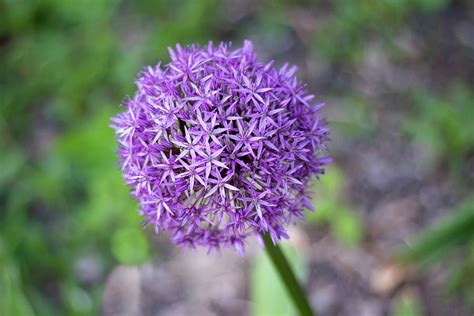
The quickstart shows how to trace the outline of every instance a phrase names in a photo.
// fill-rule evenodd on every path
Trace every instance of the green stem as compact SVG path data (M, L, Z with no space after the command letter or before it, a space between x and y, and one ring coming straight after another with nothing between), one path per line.
M264 241L267 254L273 263L280 277L284 284L287 291L300 315L303 316L316 316L316 315L311 308L305 293L298 281L283 253L278 245L274 245L270 236L267 233L262 236Z

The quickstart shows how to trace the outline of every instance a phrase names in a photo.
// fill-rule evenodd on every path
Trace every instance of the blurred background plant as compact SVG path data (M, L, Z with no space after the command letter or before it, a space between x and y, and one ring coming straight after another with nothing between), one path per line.
M133 79L142 66L166 59L167 46L197 42L252 39L265 58L288 60L300 66L300 75L327 105L327 112L333 132L331 150L337 161L314 187L316 213L308 213L308 221L297 232L298 238L286 245L302 280L306 280L313 303L321 315L446 315L470 315L474 304L474 234L472 189L474 184L474 93L474 7L471 1L454 0L304 1L161 0L157 1L97 0L93 1L31 0L0 0L0 235L0 315L98 315L105 282L113 266L150 264L156 267L181 259L167 244L142 231L135 203L130 199L116 164L114 135L108 124L123 97L133 92ZM257 255L256 260L243 261L235 272L250 283L250 292L243 288L238 306L214 301L211 310L218 314L290 315L283 289L272 285L278 281L267 259ZM407 244L405 265L421 262L416 274L406 274L387 292L371 287L375 272ZM152 306L149 313L165 315L160 306ZM427 231L417 242L418 232L433 225L438 227ZM185 297L180 296L181 304L196 304Z

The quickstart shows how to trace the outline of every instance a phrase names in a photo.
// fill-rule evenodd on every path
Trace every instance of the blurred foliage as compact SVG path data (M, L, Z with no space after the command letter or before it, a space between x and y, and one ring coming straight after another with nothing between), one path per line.
M471 121L474 116L474 96L470 88L460 82L448 88L447 94L441 96L435 95L427 91L417 90L412 95L415 108L415 115L408 120L406 126L406 131L433 156L433 160L443 168L447 167L456 183L461 184L459 191L470 191L465 172L469 157L474 151L474 126ZM419 264L426 268L433 264L443 262L449 257L457 260L450 260L449 268L451 272L446 292L461 294L470 305L474 307L474 196L471 194L448 215L430 229L420 234L408 248L402 251L401 259Z
M337 103L345 110L331 115L331 119L329 123L331 128L332 138L337 141L340 140L351 140L366 139L371 137L376 133L377 129L376 113L374 111L368 100L358 95L349 95L340 98Z
M450 286L450 291L458 291L465 296L466 301L474 306L474 195L468 198L455 210L445 218L441 219L438 224L423 233L415 239L414 243L402 251L399 255L399 259L406 262L413 262L422 265L432 264L438 262L446 262L446 258L456 258L459 260L449 260L449 268L451 269Z
M456 210L452 214L441 220L439 224L431 229L425 232L401 255L401 259L411 261L416 261L421 263L425 263L438 258L445 258L451 252L455 250L458 246L467 244L474 239L474 196L466 201Z
M113 264L140 264L150 257L149 246L141 226L136 206L122 180L115 153L116 144L109 118L119 110L118 105L123 97L132 91L134 77L143 65L155 62L166 55L166 47L176 43L203 42L213 37L214 26L219 20L207 18L216 10L216 1L124 1L106 0L84 1L21 1L2 0L0 4L0 81L0 164L9 167L0 169L0 240L2 245L0 290L1 296L0 315L89 315L98 313L100 294L105 275L99 273L92 281L80 273L81 260L91 257L101 271L108 271Z
M468 156L474 149L474 126L471 121L474 116L474 95L471 88L461 84L458 84L451 87L445 96L437 96L424 91L417 90L412 94L416 112L414 116L407 121L407 131L435 157L435 160L446 160L454 175L459 179L463 179L463 163L467 160Z
M322 27L315 34L315 38L313 42L313 49L319 54L334 62L349 62L354 63L359 61L368 48L369 41L376 38L384 44L389 47L393 46L394 34L407 25L408 20L413 16L418 15L434 14L443 8L448 4L448 0L383 0L377 1L365 0L359 1L341 0L331 2L334 8L333 14L327 18Z
M315 210L314 212L306 212L307 222L310 224L319 224L323 223L328 225L332 234L343 243L349 246L358 246L362 239L364 230L362 221L357 212L349 208L342 199L344 195L344 177L342 171L335 166L328 167L323 181L316 183L313 188L314 194L313 202Z
M0 293L3 293L0 296L0 315L23 315L27 316L34 315L32 307L25 295L20 279L18 270L16 266L10 262L6 252L7 250L2 239L0 239Z
M423 315L420 301L418 297L414 295L410 295L404 294L406 295L401 295L397 297L392 308L391 315L396 316L421 316ZM411 292L407 294L412 294Z

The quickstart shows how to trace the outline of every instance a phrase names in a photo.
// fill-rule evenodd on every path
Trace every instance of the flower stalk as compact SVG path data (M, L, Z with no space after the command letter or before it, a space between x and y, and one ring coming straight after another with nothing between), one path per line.
M269 234L267 233L262 235L264 242L267 254L277 271L286 289L289 296L292 300L296 309L299 313L300 316L316 316L309 303L306 295L302 287L298 281L292 269L279 246L274 244Z

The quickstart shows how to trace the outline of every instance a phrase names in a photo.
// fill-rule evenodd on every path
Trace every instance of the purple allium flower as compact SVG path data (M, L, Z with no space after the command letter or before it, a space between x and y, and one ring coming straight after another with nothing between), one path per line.
M112 119L119 144L119 156L126 183L132 188L132 195L139 201L144 222L154 225L156 232L169 231L173 242L181 245L204 246L210 249L233 245L239 253L243 252L245 237L268 232L275 242L282 238L287 238L286 227L294 217L303 218L303 208L312 208L306 188L311 177L324 173L323 166L331 161L324 155L328 129L318 113L323 104L313 102L314 96L307 93L305 86L295 78L296 68L285 65L279 69L273 68L273 61L266 64L258 61L250 41L245 41L243 48L231 50L227 44L183 47L177 45L175 50L170 49L171 62L163 67L159 64L143 70L136 81L138 89L133 98L125 101L125 111Z

